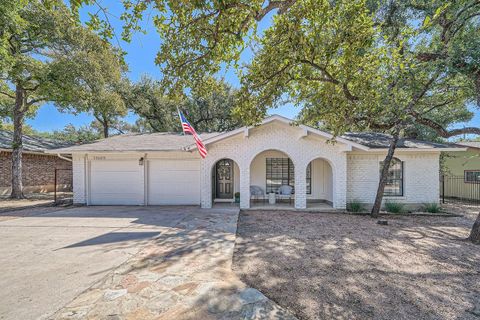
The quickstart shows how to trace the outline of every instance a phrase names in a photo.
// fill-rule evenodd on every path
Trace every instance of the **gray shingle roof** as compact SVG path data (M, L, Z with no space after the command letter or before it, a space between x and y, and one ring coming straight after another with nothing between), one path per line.
M342 138L364 145L370 148L388 148L390 143L391 136L387 134L371 132L363 132L361 133L347 133L342 136ZM455 144L445 143L438 143L434 142L424 141L413 139L407 139L401 138L398 142L397 148L413 148L417 149L432 148L461 148L461 146Z
M134 134L126 134L114 136L97 141L93 143L73 146L65 149L66 150L60 149L57 151L67 153L89 151L105 151L109 152L114 151L167 151L180 150L195 143L191 135L184 135L179 133L161 132L156 133L146 133L142 134L138 133ZM203 139L211 138L221 133L206 133L199 136Z
M52 149L67 147L72 144L62 141L58 141L50 139L34 136L27 135L23 135L22 141L23 143L23 150L27 152L41 152ZM13 133L9 131L0 130L0 149L12 150Z
M138 152L145 151L178 151L195 144L192 136L179 133L161 132L156 133L132 134L126 134L114 136L93 143L73 146L56 150L60 153L85 152L95 152L134 151ZM388 148L391 136L386 134L369 132L371 133L347 133L341 137L345 139L372 148ZM400 139L398 148L412 148L419 149L442 148L463 148L460 145L439 143L423 141L412 139ZM203 141L223 133L211 133L199 134Z
M458 145L470 147L475 148L479 148L480 150L480 142L478 141L460 141L462 142L457 142Z

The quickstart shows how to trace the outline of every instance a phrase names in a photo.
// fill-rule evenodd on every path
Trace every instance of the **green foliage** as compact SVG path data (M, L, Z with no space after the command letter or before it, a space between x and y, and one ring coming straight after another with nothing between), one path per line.
M438 213L442 211L442 209L439 203L426 203L428 204L424 204L422 208L423 211L431 213Z
M141 117L142 122L146 127L146 131L165 131L176 132L181 131L177 108L183 111L190 122L198 132L206 132L227 131L241 126L242 122L234 118L232 114L232 110L235 104L235 91L228 85L224 82L209 78L204 81L203 85L191 90L190 94L179 97L169 97L165 95L163 86L159 82L147 77L143 77L138 83L133 84L125 82L123 87L122 94L128 107Z
M51 0L47 2L31 1L27 2L17 1L12 13L0 11L0 24L8 27L1 32L1 38L9 38L8 42L0 42L0 52L4 58L2 67L0 71L0 93L3 98L0 102L0 109L3 115L11 116L15 98L14 89L24 91L27 98L23 103L22 112L29 113L44 102L53 101L61 108L66 108L75 105L80 112L94 99L100 100L103 107L105 101L111 102L111 97L102 94L109 83L105 79L117 79L120 75L120 67L124 68L123 63L116 52L107 42L103 41L95 34L77 23L69 10L62 1Z
M24 134L31 135L39 135L40 133L28 124L24 124L23 126L23 130ZM14 130L13 123L9 122L1 122L0 120L0 130L3 130L13 132Z
M366 211L364 205L360 202L355 200L350 202L347 205L347 211L357 213Z
M316 125L320 121L336 135L348 130L363 130L388 131L401 126L403 135L411 137L434 137L434 132L447 136L458 133L444 130L449 125L469 119L472 115L465 106L476 96L480 97L479 27L478 12L480 5L476 0L443 1L417 0L395 1L340 0L252 1L175 1L159 0L151 2L125 0L122 18L125 22L126 34L140 30L139 23L146 11L153 8L155 23L162 41L156 60L164 77L161 85L170 95L181 96L186 90L202 86L205 76L218 73L222 69L233 67L240 78L242 87L237 100L236 115L247 123L256 123L264 117L268 108L277 106L288 101L301 108L300 122ZM239 61L246 48L253 48L252 60L246 65L240 65ZM258 23L271 18L272 24L261 33L257 32ZM89 1L77 1L77 7Z
M389 201L385 203L385 208L387 212L394 213L403 213L405 212L405 208L404 204L397 202Z
M43 135L50 138L75 143L87 143L92 142L101 138L102 137L101 130L97 130L91 126L81 126L77 128L72 124L67 124L63 130L56 130L51 133L44 133Z

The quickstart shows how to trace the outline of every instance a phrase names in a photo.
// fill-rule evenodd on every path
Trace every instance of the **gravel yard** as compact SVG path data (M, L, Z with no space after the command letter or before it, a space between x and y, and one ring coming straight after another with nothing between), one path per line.
M234 258L234 270L247 285L254 287L301 319L480 319L480 246L463 241L468 235L479 208L459 205L447 205L447 210L453 213L462 213L464 217L432 217L392 216L381 218L388 220L389 226L377 225L377 220L369 217L330 213L314 213L279 211L245 211L240 214Z

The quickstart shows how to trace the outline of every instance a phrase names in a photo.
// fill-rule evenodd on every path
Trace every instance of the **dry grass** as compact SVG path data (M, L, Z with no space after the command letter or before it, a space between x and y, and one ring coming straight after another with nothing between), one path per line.
M381 218L388 220L389 226L380 226L371 217L340 214L310 213L279 211L254 211L242 212L239 221L237 242L234 257L234 270L247 284L258 289L275 301L293 312L302 319L480 319L480 247L465 241L479 208L455 205L448 205L447 210L453 213L464 213L465 217L414 217L404 216Z

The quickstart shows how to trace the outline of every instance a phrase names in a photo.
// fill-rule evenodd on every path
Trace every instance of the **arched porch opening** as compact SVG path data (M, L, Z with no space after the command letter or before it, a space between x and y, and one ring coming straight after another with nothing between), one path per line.
M321 157L317 157L309 162L306 168L306 190L307 208L314 209L329 209L333 207L334 199L334 170L329 161Z
M211 169L211 182L212 191L211 189L212 203L231 203L238 202L239 198L235 195L240 192L240 170L238 164L233 160L229 158L222 158L214 163Z
M295 203L295 167L294 160L285 152L275 149L269 149L256 154L250 163L250 208L293 208Z

